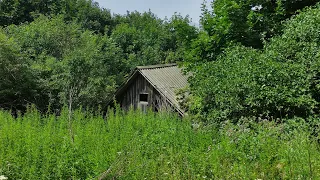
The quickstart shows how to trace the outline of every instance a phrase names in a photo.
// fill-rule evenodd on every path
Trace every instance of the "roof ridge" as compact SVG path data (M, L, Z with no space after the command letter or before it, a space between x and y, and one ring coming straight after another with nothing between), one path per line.
M170 64L160 64L154 65L142 66L138 66L135 68L140 70L141 69L150 69L161 68L168 67L177 66L177 64L176 63L172 63Z

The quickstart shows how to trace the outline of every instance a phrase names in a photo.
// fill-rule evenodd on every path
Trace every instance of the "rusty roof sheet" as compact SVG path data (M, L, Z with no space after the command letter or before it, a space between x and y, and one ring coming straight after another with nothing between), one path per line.
M188 76L183 74L181 71L183 69L179 68L176 64L168 64L164 65L142 66L137 67L137 69L149 82L164 96L182 113L184 113L182 109L180 107L178 102L176 98L176 92L177 90L185 87L188 86Z

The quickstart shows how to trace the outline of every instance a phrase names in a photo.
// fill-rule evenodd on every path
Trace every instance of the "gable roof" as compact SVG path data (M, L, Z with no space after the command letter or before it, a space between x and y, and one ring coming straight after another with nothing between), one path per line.
M188 86L188 76L183 74L181 71L183 69L179 68L176 64L166 64L162 65L140 66L137 67L132 75L118 90L115 95L121 94L131 83L137 75L139 73L162 95L167 98L168 102L178 110L181 115L185 114L184 113L182 109L180 107L175 95L176 91L177 90L185 87Z

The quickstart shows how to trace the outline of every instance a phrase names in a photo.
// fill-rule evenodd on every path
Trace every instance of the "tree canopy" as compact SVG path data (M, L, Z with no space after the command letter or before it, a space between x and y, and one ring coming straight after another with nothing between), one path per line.
M151 12L129 12L125 15L111 14L109 10L99 7L98 3L90 0L60 0L56 1L40 0L35 1L3 0L0 4L0 26L2 26L0 43L1 53L1 74L4 79L1 83L1 93L0 108L24 110L27 104L35 104L40 110L46 110L49 105L54 109L60 109L63 105L72 103L72 107L105 107L116 89L136 66L181 61L183 57L183 47L192 39L197 37L198 29L190 25L189 17L183 17L178 14L173 15L169 20L162 20Z
M284 23L281 33L271 38L264 44L263 48L248 47L244 44L238 43L230 45L217 55L214 61L198 64L193 63L195 73L191 81L191 90L194 96L194 102L190 108L194 113L211 122L223 121L229 119L234 120L238 120L244 117L255 117L281 120L296 117L301 117L305 118L319 114L319 59L319 53L320 43L319 39L320 5L313 8L308 8Z

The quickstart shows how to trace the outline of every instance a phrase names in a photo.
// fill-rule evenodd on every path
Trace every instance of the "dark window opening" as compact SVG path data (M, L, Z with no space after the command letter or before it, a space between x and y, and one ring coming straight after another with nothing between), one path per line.
M148 102L148 94L140 94L140 102Z

